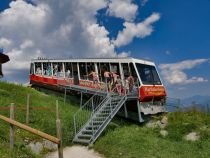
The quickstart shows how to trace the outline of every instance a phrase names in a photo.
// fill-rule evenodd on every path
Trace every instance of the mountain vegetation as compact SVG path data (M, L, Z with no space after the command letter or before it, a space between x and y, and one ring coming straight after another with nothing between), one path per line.
M95 144L90 147L101 153L104 157L111 158L135 158L144 157L149 158L154 157L169 158L187 158L185 157L195 158L199 157L206 158L210 158L210 152L209 148L210 144L210 116L205 113L200 112L195 109L191 109L190 111L178 111L154 116L148 121L142 124L117 117L113 120L100 137ZM30 106L37 107L49 108L53 110L31 110L30 115L30 126L52 135L56 136L55 123L55 114L54 112L56 99L59 101L60 117L61 117L63 137L64 146L72 146L73 130L73 115L79 108L79 103L77 97L73 96L68 98L64 105L63 96L58 94L49 94L38 91L32 88L27 88L17 85L1 82L0 83L0 108L8 106L12 103L15 103L16 108L15 113L15 120L25 123L25 111L17 109L26 107L26 97L29 93L31 97L30 102ZM30 142L37 142L42 141L42 138L33 135L25 131L16 128L15 139L15 148L14 152L10 152L9 147L9 125L1 120L0 121L0 152L1 158L6 158L10 157L19 158L42 158L49 150L44 150L38 155L33 153L30 149L26 147ZM0 110L0 115L9 116L9 110ZM188 136L192 136L189 139Z

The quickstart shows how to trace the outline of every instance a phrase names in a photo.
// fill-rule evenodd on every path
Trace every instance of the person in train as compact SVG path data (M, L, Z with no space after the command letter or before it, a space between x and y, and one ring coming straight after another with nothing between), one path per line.
M134 79L132 75L130 74L127 79L128 83L129 90L129 94L131 94L133 89L134 83Z
M47 69L47 75L50 76L52 75L52 72L50 64Z
M115 88L117 81L117 77L120 75L117 75L117 73L113 71L111 74L112 82L111 83L111 87L114 88Z
M66 73L67 78L70 78L71 72L69 68Z
M111 75L109 71L107 71L107 68L104 72L104 76L106 85L108 91L110 91L111 87L110 89L110 84L111 80L110 75Z
M92 76L93 83L98 83L99 82L99 78L97 73L96 72L92 70L90 74L87 76Z

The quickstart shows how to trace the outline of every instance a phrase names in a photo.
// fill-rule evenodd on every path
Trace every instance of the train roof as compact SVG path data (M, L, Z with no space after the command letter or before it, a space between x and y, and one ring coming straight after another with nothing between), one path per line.
M131 62L145 64L150 65L154 65L156 64L152 61L144 59L140 59L128 57L117 57L115 58L79 58L63 59L49 59L43 58L33 59L30 61L35 62L91 62L108 63L114 63L118 62L123 63L127 63Z

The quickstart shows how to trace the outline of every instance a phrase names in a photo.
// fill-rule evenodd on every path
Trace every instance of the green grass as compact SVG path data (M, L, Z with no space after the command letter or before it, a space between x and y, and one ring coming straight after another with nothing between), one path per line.
M124 119L117 118L112 121L93 146L94 149L103 155L108 158L170 158L210 158L210 116L199 112L195 110L188 112L175 112L166 114L169 122L165 129L169 132L168 136L164 137L160 135L160 128L148 128L143 124L133 122L129 122ZM79 107L79 99L74 97L69 98L65 106L63 102L63 97L57 94L51 95L53 94L46 95L46 94L35 90L31 88L26 88L17 85L0 82L0 107L7 106L14 102L17 107L25 107L27 94L31 94L31 105L34 107L48 107L55 110L55 104L56 100L59 100L64 146L71 145L74 130L72 117ZM0 120L0 157L3 158L13 157L30 158L39 158L44 156L42 155L34 155L24 146L28 143L24 141L29 138L29 141L39 141L41 138L19 129L16 130L15 152L10 153L9 148L9 125L6 123ZM52 135L56 136L55 127L55 113L48 111L30 111L30 126ZM198 133L200 137L199 141L193 142L187 141L182 138L191 131L194 131ZM15 112L15 119L23 123L25 122L25 111L18 111ZM0 111L0 114L2 114L9 117L9 111ZM160 120L164 116L162 115L156 117L154 121Z
M64 145L71 145L72 140L73 136L73 121L72 117L74 113L78 110L79 106L77 105L79 104L77 100L73 98L68 99L66 105L64 105L63 98L62 96L55 95L49 94L51 95L46 95L46 94L35 90L31 88L26 88L19 85L10 84L8 83L0 82L0 107L10 106L10 103L14 103L16 107L26 107L26 102L27 94L30 94L30 105L34 107L47 107L51 109L55 110L55 106L56 100L59 100L59 107L62 126L63 137L63 141ZM55 122L56 116L55 112L48 111L44 110L30 110L30 126L54 136L56 136L56 126ZM29 151L25 148L25 140L26 138L32 141L38 141L43 138L41 138L23 130L17 129L15 135L16 139L15 144L15 152L13 153L13 157L40 157L34 155ZM11 154L8 149L9 149L9 125L1 120L0 121L0 157L9 157ZM26 112L22 110L15 110L15 120L24 123L26 116ZM9 117L9 111L4 111L0 110L0 114Z
M190 112L179 112L171 113L167 114L169 122L166 128L169 134L165 138L160 135L160 128L149 128L144 125L132 124L128 123L124 124L121 123L120 127L107 131L104 136L99 139L96 143L93 148L107 157L111 158L115 158L119 157L124 158L171 158L196 158L200 157L205 158L210 158L210 149L209 151L210 143L210 117L202 113L195 111ZM200 140L195 142L187 141L182 138L187 134L193 131L198 132L200 136ZM162 115L158 117L161 119Z

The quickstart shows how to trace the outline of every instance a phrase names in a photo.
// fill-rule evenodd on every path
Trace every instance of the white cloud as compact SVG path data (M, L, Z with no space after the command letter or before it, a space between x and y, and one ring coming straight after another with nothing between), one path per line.
M201 77L195 77L189 78L185 72L183 71L186 70L193 69L195 67L199 65L208 61L208 59L198 59L194 60L186 60L181 62L169 64L162 64L158 67L161 69L161 72L166 82L170 84L184 84L197 83L206 82L209 81Z
M144 21L137 24L128 22L125 22L124 25L125 28L121 31L119 32L117 38L112 42L118 47L125 45L126 45L132 41L134 37L141 38L145 38L145 37L150 35L153 31L153 29L152 24L160 19L160 14L158 13L153 13L153 14L144 20Z
M25 40L20 46L21 49L24 49L29 48L34 46L34 45L33 41L29 40Z
M108 37L109 32L103 26L99 26L95 16L98 10L107 6L107 2L104 0L82 0L78 1L76 0L72 1L66 0L61 1L53 0L37 0L33 1L36 5L29 4L22 0L18 0L10 2L10 8L7 9L0 13L0 33L1 31L0 45L8 46L10 45L6 52L10 57L10 62L5 65L5 73L15 72L17 70L24 70L28 72L30 60L41 56L51 58L67 58L71 56L76 57L86 57L117 56L113 46Z
M108 10L107 11L110 16L114 16L120 18L121 18L127 21L133 21L135 18L137 13L138 7L138 6L132 3L132 0L111 0L111 1L108 6Z
M0 38L0 47L5 48L6 48L12 44L12 41L6 38Z
M96 15L98 14L98 10L112 6L111 2L107 0L61 0L63 1L55 0L34 0L32 1L35 5L30 4L23 0L19 0L10 2L10 7L0 13L0 31L1 35L0 40L0 46L6 47L5 52L9 55L11 60L4 67L6 71L4 72L16 74L17 70L23 72L28 73L30 60L37 57L56 58L83 57L111 57L118 56L115 51L115 47L127 44L135 37L142 38L150 35L153 30L151 24L159 19L159 14L155 13L141 23L137 24L126 22L124 24L126 28L120 33L114 43L108 38L109 33L104 26L100 26L97 22ZM135 19L136 14L138 7L130 0L126 0L122 2L128 4L124 11L120 14L118 9L118 5L111 9L118 11L113 15L129 21ZM130 52L123 52L118 55L121 56L128 56ZM131 29L131 36L128 36L128 40L125 40L127 34L130 34L129 29Z
M127 57L131 55L131 52L130 51L126 52L124 51L120 53L119 52L118 57L123 57L121 58L126 57Z
M98 54L97 52L96 57L105 57L109 56L112 57L116 56L116 54L112 52L114 52L114 45L112 44L111 43L108 37L106 36L110 33L104 28L106 27L101 26L101 27L97 24L92 24L87 27L87 30L90 35L90 39L93 44L94 42L94 46L96 46L98 50Z

